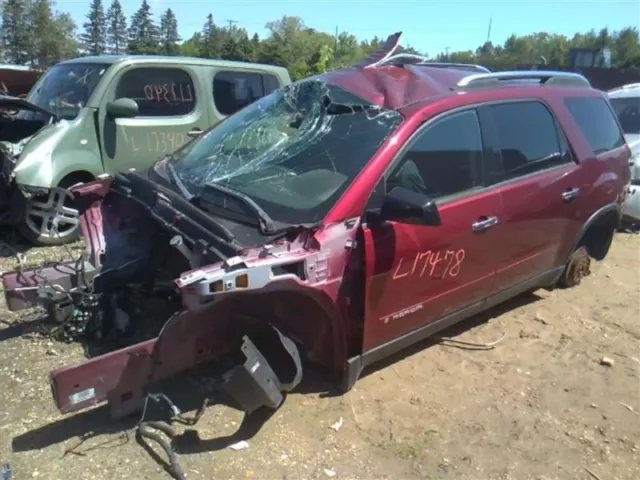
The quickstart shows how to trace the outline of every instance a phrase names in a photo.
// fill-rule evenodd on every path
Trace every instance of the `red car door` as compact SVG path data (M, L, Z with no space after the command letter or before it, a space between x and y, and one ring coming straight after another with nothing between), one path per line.
M566 248L566 237L574 238L580 226L581 184L578 164L574 161L563 133L549 108L542 101L526 100L492 105L481 108L481 117L491 125L489 136L497 154L499 174L495 180L500 189L504 209L497 275L498 290L504 290L531 281L555 268L561 251Z
M501 202L498 190L489 191L483 187L484 149L477 113L474 109L437 118L421 127L399 154L385 179L387 193L396 186L426 194L437 202L442 224L435 227L419 226L389 221L378 224L370 222L362 228L366 262L365 318L363 351L367 351L462 308L480 302L495 289L496 243L500 228Z

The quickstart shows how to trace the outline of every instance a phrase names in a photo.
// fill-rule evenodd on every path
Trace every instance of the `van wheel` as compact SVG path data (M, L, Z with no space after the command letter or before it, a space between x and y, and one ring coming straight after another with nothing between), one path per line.
M20 233L30 242L38 246L57 246L77 241L81 235L78 210L73 204L73 196L67 189L78 181L65 185L70 182L61 182L60 186L49 190L47 195L31 198L27 202L24 220L17 226Z
M574 287L580 284L582 279L590 274L590 266L591 260L587 249L585 246L581 246L573 252L559 281L559 286L566 288Z

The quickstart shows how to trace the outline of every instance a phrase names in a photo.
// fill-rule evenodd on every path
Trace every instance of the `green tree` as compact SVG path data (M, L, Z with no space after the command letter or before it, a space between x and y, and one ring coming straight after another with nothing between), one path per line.
M256 33L255 32L251 39L251 41L252 61L257 61L258 55L259 57L260 43L260 39L258 34Z
M154 22L150 7L147 0L143 0L140 8L132 16L129 29L129 36L128 51L132 54L155 54L158 52L159 40L159 32L157 27Z
M195 57L200 54L200 47L202 43L202 35L200 32L196 32L192 37L182 42L179 46L179 54L183 56L188 56Z
M54 20L54 35L53 40L56 47L55 51L56 61L65 59L78 57L80 54L79 50L80 44L76 38L76 33L77 27L71 16L67 13L56 13Z
M640 67L640 37L638 29L635 27L628 27L620 31L616 37L613 47L613 52L614 66L621 67L628 67L635 66Z
M106 24L107 44L111 53L118 54L124 53L127 45L127 21L123 11L122 6L119 0L113 0L106 14Z
M179 52L179 47L178 45L181 39L178 33L178 27L177 18L171 8L168 8L161 17L160 26L160 45L162 53L168 55L175 55Z
M2 15L2 24L1 35L5 61L17 64L24 64L29 60L30 40L28 20L29 12L25 0L4 0Z
M354 64L359 60L365 57L360 45L355 36L345 32L343 32L338 35L337 42L337 53L336 58L338 63L336 65L342 68L350 66ZM320 48L330 45L328 37L325 41L321 41Z
M234 61L252 61L254 56L253 51L252 44L245 29L233 29L226 32L225 38L221 50L221 57L224 59Z
M288 68L289 66L280 45L275 41L267 39L261 42L258 50L253 54L256 62L267 64L286 67Z
M330 69L335 57L334 53L334 49L328 45L321 45L317 52L312 55L310 69L313 74L325 73Z
M587 32L576 33L570 38L563 35L543 32L520 36L513 34L501 45L486 44L479 47L476 51L454 52L447 56L440 54L437 58L442 61L454 61L466 63L479 63L495 70L513 69L520 64L528 65L537 64L544 60L548 65L561 67L568 64L570 50L574 48L611 48L613 59L612 63L614 67L640 67L640 42L638 38L638 29L634 27L629 27L618 31L610 31L607 27L597 31L593 29Z
M102 55L106 50L106 33L107 27L105 14L103 6L102 0L92 0L89 11L86 16L87 20L83 25L84 32L80 37L85 52L90 55Z
M227 40L225 31L214 24L213 14L208 14L201 33L201 39L199 56L205 58L220 58L222 54L222 49L225 42Z
M38 34L31 34L28 49L28 55L31 65L43 68L50 66L59 60L59 54L56 47L56 40L58 37L52 9L52 5L50 0L34 0L31 5L28 22L29 30Z

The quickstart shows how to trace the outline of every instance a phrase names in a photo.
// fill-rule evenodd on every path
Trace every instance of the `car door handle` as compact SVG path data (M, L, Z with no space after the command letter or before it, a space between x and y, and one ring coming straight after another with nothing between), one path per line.
M479 220L472 224L472 229L477 232L485 230L494 226L498 224L498 217L490 217Z
M562 197L563 201L567 202L570 201L579 196L580 192L580 188L574 188L565 191L562 193Z
M195 138L199 136L199 135L203 133L203 130L196 128L195 128L186 133L188 137Z

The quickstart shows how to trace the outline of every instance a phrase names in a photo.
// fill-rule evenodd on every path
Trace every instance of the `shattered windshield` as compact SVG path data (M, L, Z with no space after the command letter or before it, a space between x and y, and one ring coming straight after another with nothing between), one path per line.
M404 119L400 113L374 105L339 87L317 80L306 80L280 89L250 105L226 119L200 138L178 152L170 161L177 176L191 193L197 197L209 186L218 185L245 195L255 202L275 221L290 224L313 223L321 220L381 146Z
M87 64L60 64L53 67L44 75L40 78L27 97L29 102L56 113L62 118L72 120L77 116L79 109L85 106L98 83L110 64L85 63ZM37 112L20 111L19 118L30 120L46 120L46 116Z
M621 125L624 134L640 134L640 97L625 97L609 99L611 104Z

